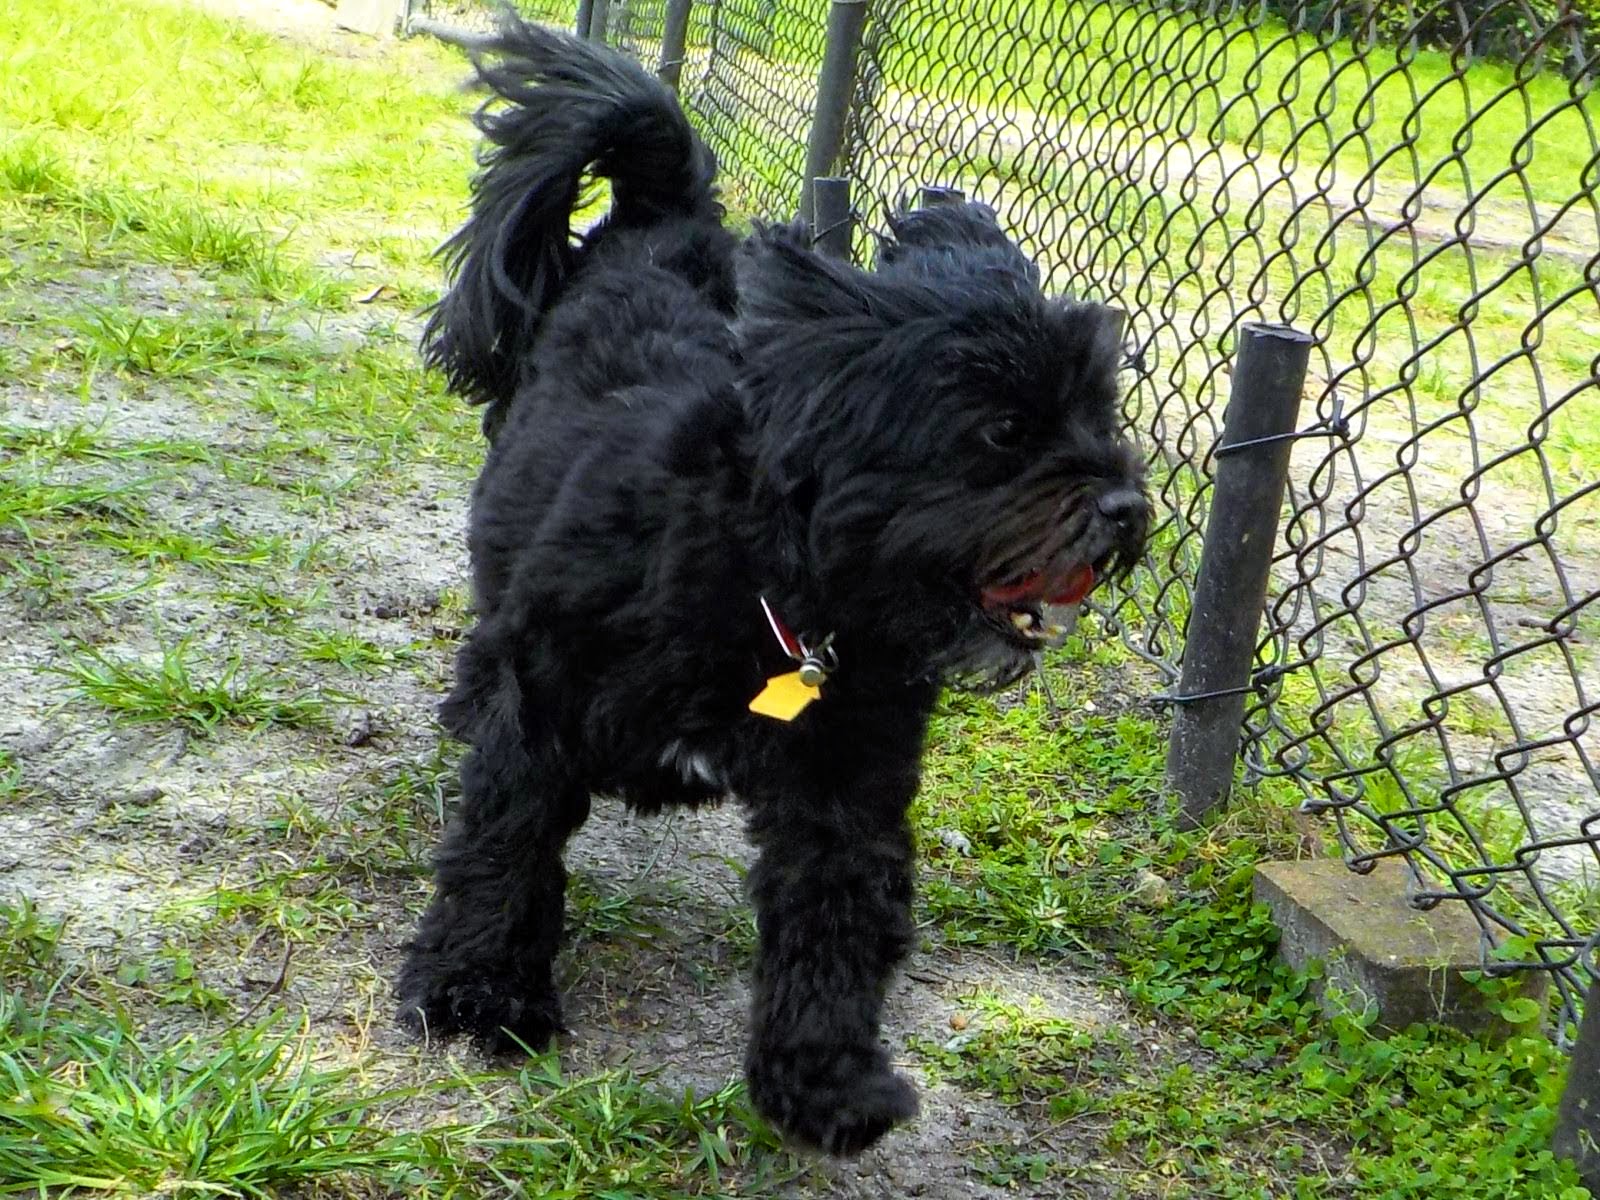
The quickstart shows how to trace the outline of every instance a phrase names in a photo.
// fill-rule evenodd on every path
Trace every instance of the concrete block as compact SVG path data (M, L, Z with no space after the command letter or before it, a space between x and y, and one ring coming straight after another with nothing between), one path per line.
M1322 961L1326 971L1316 987L1325 1010L1377 1007L1379 1025L1395 1031L1420 1020L1448 1025L1470 1033L1503 1036L1509 1029L1487 1006L1485 997L1461 976L1482 968L1483 931L1463 903L1443 902L1427 912L1413 907L1408 898L1409 870L1397 859L1383 859L1369 875L1356 875L1340 860L1262 863L1255 872L1255 900L1267 905L1280 932L1279 959L1296 969L1305 969L1313 959ZM1535 971L1516 977L1522 995L1541 999L1548 987L1547 975Z

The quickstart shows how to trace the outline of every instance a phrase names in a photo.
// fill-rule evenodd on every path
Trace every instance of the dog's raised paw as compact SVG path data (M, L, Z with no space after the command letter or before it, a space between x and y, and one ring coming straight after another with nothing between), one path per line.
M870 1147L892 1128L916 1116L919 1106L913 1084L887 1067L879 1055L871 1067L854 1075L842 1075L838 1058L830 1067L817 1062L801 1067L791 1059L788 1064L752 1063L747 1073L752 1101L760 1114L794 1146L835 1156L854 1157Z

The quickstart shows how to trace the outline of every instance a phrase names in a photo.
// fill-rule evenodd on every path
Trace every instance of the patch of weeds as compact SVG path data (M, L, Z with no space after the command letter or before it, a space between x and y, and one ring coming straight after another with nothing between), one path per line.
M158 964L144 958L122 961L113 976L120 986L148 991L159 1004L191 1009L206 1014L223 1014L229 1007L226 997L204 982L198 965L187 947L168 944L157 949Z
M1059 706L1053 715L1033 696L1007 708L964 696L951 699L934 727L929 781L915 815L947 892L930 895L927 907L950 940L1020 944L1042 952L1073 945L1124 984L1129 1001L1159 1028L1160 1046L1148 1047L1117 1032L1089 1029L980 993L969 999L968 1027L945 1041L923 1039L911 1045L931 1073L1025 1113L1035 1135L1024 1145L996 1149L975 1166L987 1179L1065 1179L1091 1139L1096 1160L1129 1194L1252 1200L1268 1195L1323 1200L1346 1197L1583 1200L1572 1166L1556 1161L1547 1148L1566 1061L1548 1039L1536 1035L1540 1006L1508 992L1494 1003L1513 1036L1494 1046L1430 1025L1383 1036L1366 1016L1325 1017L1309 994L1310 981L1275 961L1276 931L1265 908L1252 903L1253 866L1265 858L1295 853L1297 835L1288 817L1292 788L1237 791L1230 815L1204 831L1180 831L1160 793L1162 738L1153 721L1086 711L1082 679L1067 666L1051 676ZM1065 940L1044 916L1063 874L1084 876L1078 898L1104 906ZM1140 881L1152 874L1165 881L1167 894L1159 905L1139 902Z
M563 1079L553 1055L528 1061L516 1077L521 1099L494 1127L474 1139L475 1151L486 1156L481 1173L506 1185L515 1179L519 1193L552 1197L626 1197L630 1200L678 1200L682 1197L772 1196L779 1186L806 1173L804 1163L783 1151L777 1139L751 1111L741 1085L731 1084L705 1097L688 1092L676 1098L658 1093L646 1079L613 1072L572 1080Z
M1126 1038L1115 1031L1087 1028L1033 1006L1020 1005L980 989L961 999L960 1030L943 1042L914 1037L907 1044L920 1055L930 1076L995 1097L1011 1105L1037 1109L1051 1121L1058 1122L1104 1111L1104 1097L1078 1083L1080 1076L1115 1075L1130 1068L1131 1061Z
M1089 951L1084 931L1116 925L1128 917L1127 873L1140 869L1161 869L1172 844L1149 820L1160 799L1160 763L1164 748L1158 726L1149 719L1084 712L1070 673L1058 672L1051 683L1067 712L1076 709L1070 726L1058 723L1045 696L1036 690L1004 710L979 697L951 696L933 723L922 789L912 815L934 870L924 872L921 888L926 917L948 942L1001 945L1028 952Z
M207 375L221 371L266 363L290 366L304 356L304 349L282 332L242 321L188 312L173 316L100 309L72 321L75 351L92 365L160 377L179 378Z
M165 648L159 666L113 659L90 647L78 647L70 660L55 669L79 694L131 722L174 722L204 737L223 724L251 728L276 725L290 728L319 729L327 728L329 699L343 699L330 693L284 692L262 673L242 675L242 662L237 656L227 661L216 674L200 675L191 663L188 642Z
M730 895L727 905L713 908L702 927L714 944L727 952L732 963L740 969L747 969L754 961L759 942L759 934L754 910L735 892Z
M39 137L14 140L7 144L0 144L0 180L12 191L27 196L41 196L59 193L70 187L70 172L60 156Z
M263 1196L351 1173L400 1181L431 1158L425 1140L415 1134L388 1132L368 1114L390 1096L358 1097L352 1094L352 1073L314 1066L304 1029L275 1016L207 1040L192 1034L163 1045L144 1038L127 1012L56 999L40 1012L10 993L0 995L0 1076L6 1080L5 1120L0 1123L0 1179L11 1181L5 1190L102 1190L124 1194L229 1195Z
M331 569L338 566L342 560L334 542L328 536L318 535L288 544L284 566L295 572L312 572Z
M349 460L345 445L359 449L368 470L375 471L398 459L410 464L437 462L464 476L481 462L481 446L474 413L448 396L438 375L424 370L412 349L379 339L368 341L336 362L300 364L287 388L281 379L266 380L252 391L247 401L254 410L270 419L280 455L311 455L328 462Z
M574 872L569 880L566 895L568 921L576 937L589 941L617 940L656 942L668 933L672 913L682 905L684 898L680 889L648 878L638 879L625 886L609 881L601 881L581 872Z
M306 594L293 594L282 591L271 583L263 580L254 580L234 587L226 588L216 593L217 600L234 605L254 619L270 624L292 620L325 607L327 603L327 588L323 585L318 585Z
M77 597L75 574L54 555L33 543L24 554L0 554L0 594L16 597L29 616L37 616L47 612L59 612Z
M384 804L381 794L369 792L340 800L335 821L298 796L276 797L277 812L266 820L265 827L279 843L287 843L308 877L318 873L339 881L348 892L354 880L371 887L380 877L418 878L429 874L427 852L435 834L418 828L415 819L408 815L393 820L394 810Z
M6 1080L0 1129L0 1190L68 1194L88 1190L140 1195L472 1195L609 1196L665 1200L688 1196L765 1196L806 1170L752 1114L739 1084L705 1095L664 1096L647 1079L619 1071L564 1079L553 1055L529 1060L516 1074L453 1075L395 1091L362 1092L356 1069L318 1066L306 1024L279 1012L253 1022L161 1041L142 1032L129 1009L107 999L107 985L64 973L49 981L60 930L25 904L0 907L0 964L7 976L42 981L37 998L10 988L0 994L0 1077ZM118 976L124 987L155 990L161 1002L218 1010L218 998L205 987L193 957L178 949L159 972L128 966ZM414 1101L487 1115L419 1130L395 1129L391 1107Z
M361 912L361 904L351 896L347 881L316 863L284 870L259 867L249 879L239 883L224 883L204 893L173 902L162 909L164 916L181 920L188 914L199 914L202 927L210 929L242 923L251 927L276 929L293 942L315 942L347 927Z
M9 981L18 981L41 978L55 958L65 927L65 921L43 917L32 900L24 895L12 900L0 900L0 976Z
M440 735L441 739L426 756L401 766L393 778L383 785L379 791L381 816L394 824L411 824L419 814L425 816L434 832L442 829L448 812L460 795L458 773L462 747Z
M79 517L132 521L140 519L143 509L133 497L147 486L147 480L116 482L100 480L69 482L41 478L32 471L7 462L8 471L0 472L0 525L10 524L29 537L33 522Z
M41 453L53 458L84 458L94 454L99 449L98 428L76 423L46 426L18 426L0 427L0 449L13 453Z
M251 538L237 533L224 522L218 522L204 535L152 522L135 528L105 528L94 531L93 540L133 559L150 564L168 564L181 563L212 571L235 567L258 566L272 562L284 549L282 538Z
M338 665L351 673L368 673L404 662L412 655L410 649L385 647L350 632L312 628L298 631L291 635L291 641L305 661Z
M1049 1153L1002 1144L984 1151L971 1162L979 1179L993 1186L1015 1189L1025 1183L1042 1184L1063 1173L1063 1164Z
M105 424L62 423L48 426L20 426L0 427L0 449L21 453L46 455L55 460L66 459L93 461L134 461L146 459L175 463L216 465L215 451L206 443L184 439L144 439L127 442L108 442L103 439Z
M22 785L22 767L15 754L8 749L0 748L0 800L10 799L20 793Z

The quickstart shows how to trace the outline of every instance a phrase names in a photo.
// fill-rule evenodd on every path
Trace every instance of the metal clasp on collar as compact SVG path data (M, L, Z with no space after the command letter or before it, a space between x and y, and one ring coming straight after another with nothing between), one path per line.
M798 674L801 682L809 687L819 688L838 667L838 656L833 647L834 633L829 633L813 647L805 638L795 636L780 619L763 595L760 602L771 629L783 652L799 665Z

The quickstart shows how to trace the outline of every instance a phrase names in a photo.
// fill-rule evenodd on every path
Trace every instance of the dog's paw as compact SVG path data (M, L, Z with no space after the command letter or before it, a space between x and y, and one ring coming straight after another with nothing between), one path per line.
M534 998L506 990L486 980L466 978L440 979L407 969L397 986L399 1022L416 1037L441 1039L464 1033L489 1054L543 1051L555 1034L564 1031L559 1000L554 994Z
M790 1050L750 1056L746 1072L752 1101L758 1112L794 1146L838 1156L855 1156L870 1147L893 1127L915 1116L918 1110L916 1091L909 1081L891 1070L881 1049L866 1050Z

